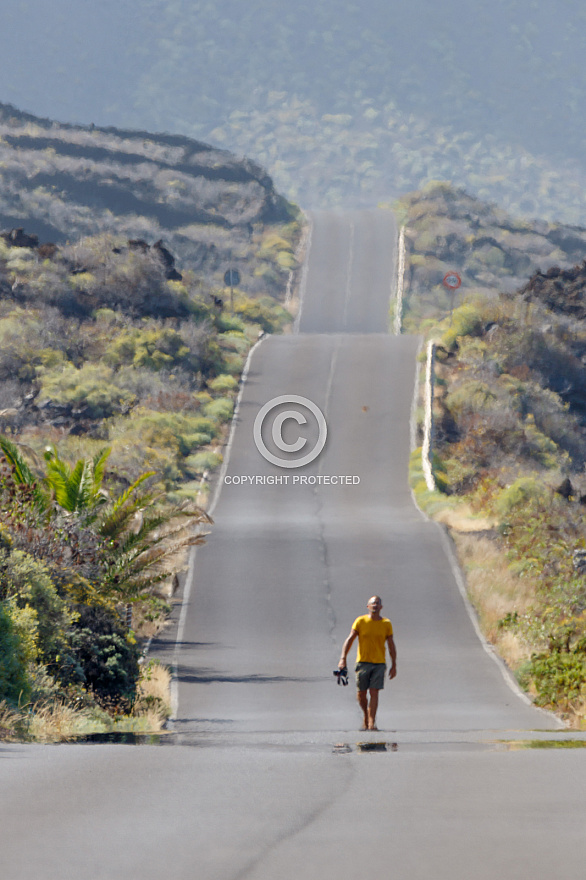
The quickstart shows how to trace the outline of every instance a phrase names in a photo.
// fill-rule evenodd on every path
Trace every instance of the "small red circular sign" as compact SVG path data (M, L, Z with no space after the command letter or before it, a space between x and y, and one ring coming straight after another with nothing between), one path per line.
M443 279L443 284L447 287L452 290L456 290L460 287L462 282L461 278L457 272L447 272Z

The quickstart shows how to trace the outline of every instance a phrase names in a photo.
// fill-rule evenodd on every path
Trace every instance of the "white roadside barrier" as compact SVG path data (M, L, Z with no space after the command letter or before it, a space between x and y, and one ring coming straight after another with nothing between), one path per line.
M433 421L434 377L435 342L429 341L427 347L427 353L426 372L424 394L424 421L422 455L422 467L427 487L429 491L435 491L436 487L435 479L433 473L431 455L432 455Z
M395 335L400 335L402 331L402 321L405 267L405 228L403 225L400 230L398 243L397 276L397 285L395 303L395 312L393 326L393 331Z

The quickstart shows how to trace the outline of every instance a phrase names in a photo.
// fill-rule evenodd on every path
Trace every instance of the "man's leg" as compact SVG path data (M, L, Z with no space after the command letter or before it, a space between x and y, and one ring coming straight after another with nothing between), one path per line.
M376 723L376 715L378 707L379 691L380 690L372 688L369 690L370 698L370 704L368 708L368 714L367 723L368 729L377 730Z
M364 722L363 729L369 729L368 700L368 692L365 690L357 690L357 698L364 717Z

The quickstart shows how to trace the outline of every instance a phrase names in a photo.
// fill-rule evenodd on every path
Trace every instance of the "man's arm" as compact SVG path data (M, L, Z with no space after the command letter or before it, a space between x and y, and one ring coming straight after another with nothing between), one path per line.
M396 666L397 655L395 643L392 635L387 637L387 643L389 651L390 656L392 661L392 665L389 671L389 678L392 679L396 677L397 671L397 664Z
M338 666L339 669L343 669L347 666L346 659L349 651L353 643L358 636L358 632L352 629L349 635L343 644L341 657Z

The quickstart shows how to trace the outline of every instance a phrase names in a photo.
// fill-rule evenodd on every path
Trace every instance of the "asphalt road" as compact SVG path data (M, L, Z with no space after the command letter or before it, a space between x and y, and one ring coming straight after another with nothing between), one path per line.
M21 880L140 880L170 875L178 880L264 880L388 874L401 880L482 880L581 876L586 858L584 793L586 781L585 751L547 747L573 738L554 719L523 701L478 637L461 594L447 537L415 508L406 482L418 340L391 337L385 332L396 236L388 213L315 214L299 334L265 339L254 352L214 513L216 524L208 543L196 551L179 620L156 647L158 655L178 665L177 709L172 732L155 745L4 746L0 751L0 875ZM332 673L344 638L372 592L380 593L397 635L398 675L381 696L378 733L360 733L354 687L336 687ZM325 446L318 458L300 468L276 466L260 455L252 434L259 408L281 394L305 397L323 411L329 429ZM303 452L282 452L271 418L293 406L274 408L261 433L268 450L288 462L314 446L320 432L309 408L301 408L307 423L284 420L281 437L286 445L307 439Z

